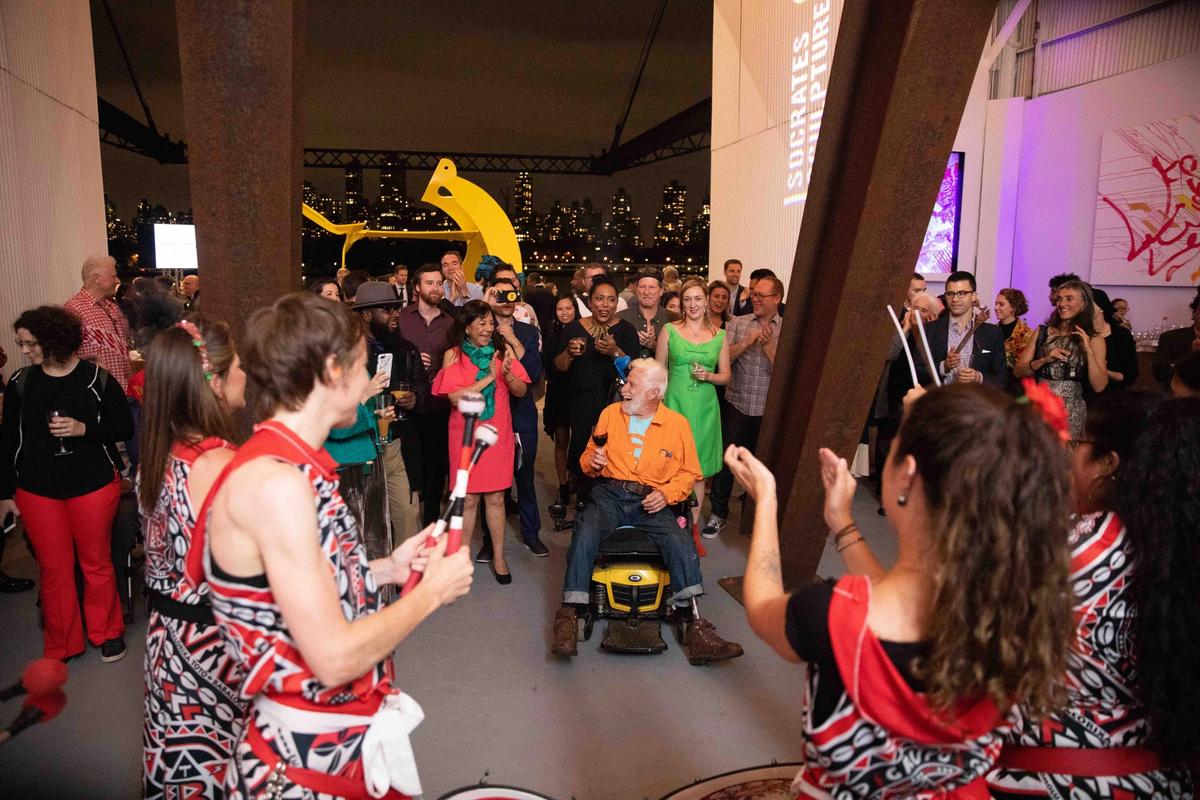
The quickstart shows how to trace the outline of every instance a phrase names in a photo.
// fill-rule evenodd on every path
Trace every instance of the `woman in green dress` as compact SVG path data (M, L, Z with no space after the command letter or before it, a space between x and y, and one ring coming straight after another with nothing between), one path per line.
M658 338L656 359L668 368L669 380L664 400L667 407L684 415L690 422L704 478L695 484L697 504L693 511L693 525L697 524L705 488L705 480L721 470L723 447L719 404L715 386L727 385L730 375L730 361L725 332L714 326L709 317L708 301L709 289L702 279L693 277L684 282L682 290L682 319L664 326Z

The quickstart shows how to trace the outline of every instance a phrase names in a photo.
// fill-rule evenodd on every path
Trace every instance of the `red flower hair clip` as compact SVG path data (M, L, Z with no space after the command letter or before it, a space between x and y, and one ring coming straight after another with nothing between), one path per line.
M1032 405L1034 409L1058 436L1061 441L1066 442L1070 440L1068 416L1065 401L1046 386L1037 382L1033 379L1027 377L1022 380L1022 387L1025 395L1016 402Z

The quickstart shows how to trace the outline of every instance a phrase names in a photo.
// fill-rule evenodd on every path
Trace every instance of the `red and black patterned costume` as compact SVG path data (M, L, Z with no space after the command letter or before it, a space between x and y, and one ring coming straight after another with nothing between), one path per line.
M1071 533L1072 562L1071 569L1077 625L1076 646L1069 655L1067 678L1068 701L1064 709L1039 722L1020 719L1001 757L1001 766L987 778L994 798L1119 798L1191 798L1194 791L1185 769L1162 769L1156 754L1144 748L1150 732L1147 717L1134 689L1138 679L1135 641L1137 618L1130 591L1132 568L1127 532L1114 513L1099 513L1082 516Z
M205 564L215 615L228 647L247 675L240 692L243 699L252 702L243 734L236 746L225 786L231 800L264 796L310 800L329 797L368 798L363 776L362 745L369 724L352 724L328 733L303 735L279 720L290 712L365 717L375 714L386 697L394 694L392 661L387 658L350 684L326 687L314 675L289 632L265 575L237 578L221 570L206 549ZM294 465L309 481L314 491L320 546L336 582L346 620L355 620L380 609L382 603L352 516L338 491L335 461L323 450L315 451L289 429L276 421L263 422L226 468L210 496L215 495L221 481L236 468L256 458L267 457ZM404 797L393 790L385 797Z
M145 798L221 798L228 760L241 729L246 706L237 693L243 676L239 666L226 651L209 605L208 588L204 581L186 580L186 563L197 518L187 484L193 463L203 453L229 444L211 437L194 446L175 444L169 457L157 506L143 515L146 561L145 583L151 598L145 660L145 717L143 733L143 781Z
M987 787L983 780L999 753L1008 724L997 706L987 698L963 705L949 721L927 707L919 680L912 675L911 663L929 650L925 644L890 643L879 640L866 625L872 586L865 576L844 576L836 585L816 584L792 594L787 610L787 634L793 650L808 663L805 703L804 751L806 764L792 785L799 798L987 798Z

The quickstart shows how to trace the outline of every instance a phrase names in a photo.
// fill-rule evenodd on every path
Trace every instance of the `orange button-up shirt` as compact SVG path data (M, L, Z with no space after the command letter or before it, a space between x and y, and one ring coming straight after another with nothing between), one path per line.
M695 483L703 477L690 424L684 416L660 404L642 439L640 458L635 457L636 446L629 432L629 416L623 413L619 401L603 409L596 426L596 432L607 432L609 438L606 443L607 465L598 472L591 467L591 458L597 448L595 442L590 439L580 461L584 473L591 477L605 477L642 484L661 491L669 504L684 501L691 493Z

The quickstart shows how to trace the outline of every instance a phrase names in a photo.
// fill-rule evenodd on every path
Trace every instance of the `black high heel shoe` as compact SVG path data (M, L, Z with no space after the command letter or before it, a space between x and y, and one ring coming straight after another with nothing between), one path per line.
M512 583L512 576L511 572L507 573L500 573L496 570L495 561L489 563L489 565L497 582L502 585L508 585Z

